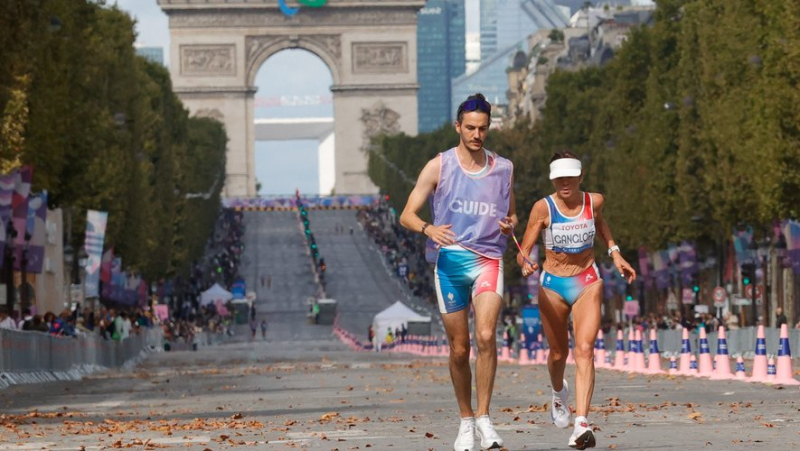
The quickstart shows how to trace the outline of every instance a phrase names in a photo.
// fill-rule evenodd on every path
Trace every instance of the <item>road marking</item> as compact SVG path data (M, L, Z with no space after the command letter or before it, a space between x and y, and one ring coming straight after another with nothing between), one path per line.
M212 439L208 436L197 436L195 437L173 437L156 438L148 440L150 443L159 444L178 444L201 443L208 443Z
M116 400L114 401L106 401L95 404L94 405L94 406L99 407L105 407L112 408L120 406L123 402L122 400Z

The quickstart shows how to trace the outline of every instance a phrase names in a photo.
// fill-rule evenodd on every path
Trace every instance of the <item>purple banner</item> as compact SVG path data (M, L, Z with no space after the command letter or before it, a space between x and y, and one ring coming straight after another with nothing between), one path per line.
M783 230L787 244L787 253L792 265L793 274L800 274L800 222L792 220L784 221Z
M31 195L28 200L28 209L26 223L26 231L31 239L27 244L27 259L26 270L31 273L41 274L43 267L45 248L47 212L47 193L46 191L36 195ZM21 264L23 248L17 246L16 250L17 258L15 262L19 261Z
M693 281L694 275L698 273L698 268L695 249L693 243L686 241L682 241L680 248L680 267L681 279L684 285L690 285Z
M671 279L669 271L669 267L670 259L668 251L661 250L663 251L657 251L652 254L653 267L656 281L656 287L660 290L664 290L669 288Z

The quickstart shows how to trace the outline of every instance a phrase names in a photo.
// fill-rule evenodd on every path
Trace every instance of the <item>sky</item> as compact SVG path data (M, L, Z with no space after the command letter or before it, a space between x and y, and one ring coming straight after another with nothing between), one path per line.
M303 192L319 193L317 154L317 140L299 140L295 141L272 141L256 143L256 178L262 185L260 195L292 194L297 187ZM257 99L270 99L285 96L321 96L329 98L332 79L330 71L321 59L309 52L295 49L283 51L266 60L256 76ZM165 62L169 67L169 33L167 17L154 0L117 0L116 5L136 18L137 46L163 47ZM330 103L318 106L270 107L256 108L256 118L295 117L332 117L333 111ZM478 10L479 0L465 0L467 4L467 32L477 32L479 28L478 21Z

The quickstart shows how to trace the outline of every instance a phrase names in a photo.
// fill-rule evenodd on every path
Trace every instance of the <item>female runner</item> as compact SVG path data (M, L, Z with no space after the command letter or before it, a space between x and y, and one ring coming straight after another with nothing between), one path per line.
M536 202L532 208L517 261L524 277L529 277L539 266L527 258L540 234L544 231L545 259L541 275L538 299L544 330L550 347L548 366L553 392L550 415L556 427L565 428L570 425L570 411L568 406L569 388L564 374L568 351L568 318L572 312L575 344L574 355L576 363L576 415L573 433L569 440L569 447L580 449L596 446L595 437L587 419L594 387L595 374L593 348L600 324L603 287L595 261L593 246L596 233L608 245L608 252L620 274L630 283L636 279L635 271L622 256L602 215L604 200L602 194L579 191L583 175L581 161L573 154L567 151L554 154L550 162L550 177L555 187L555 193Z

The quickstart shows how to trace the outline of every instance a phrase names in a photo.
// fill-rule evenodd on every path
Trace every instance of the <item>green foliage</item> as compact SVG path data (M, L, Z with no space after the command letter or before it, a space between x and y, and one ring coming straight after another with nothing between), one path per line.
M522 228L534 201L552 191L547 163L553 152L568 149L581 156L586 170L585 189L604 193L607 199L605 213L617 240L629 253L642 244L654 249L684 238L704 242L717 241L737 224L766 225L779 218L800 218L800 26L800 3L765 0L659 0L653 24L632 30L614 59L606 67L556 73L549 77L543 119L533 126L523 124L490 133L487 146L515 162L515 191ZM450 128L416 137L389 137L377 142L378 151L390 164L371 157L370 164L372 180L384 191L393 190L392 200L401 211L411 184L401 181L390 166L397 166L412 178L432 155L452 144Z
M133 19L115 7L104 7L103 2L66 0L9 0L0 17L0 108L0 123L15 133L0 134L0 163L8 165L16 155L22 164L34 165L34 190L48 189L50 207L67 207L72 211L73 233L70 239L74 248L82 244L86 209L109 211L106 243L122 256L125 265L152 280L187 269L190 262L200 256L219 210L227 138L221 124L212 120L192 118L172 91L168 70L135 55L133 44L135 40Z

